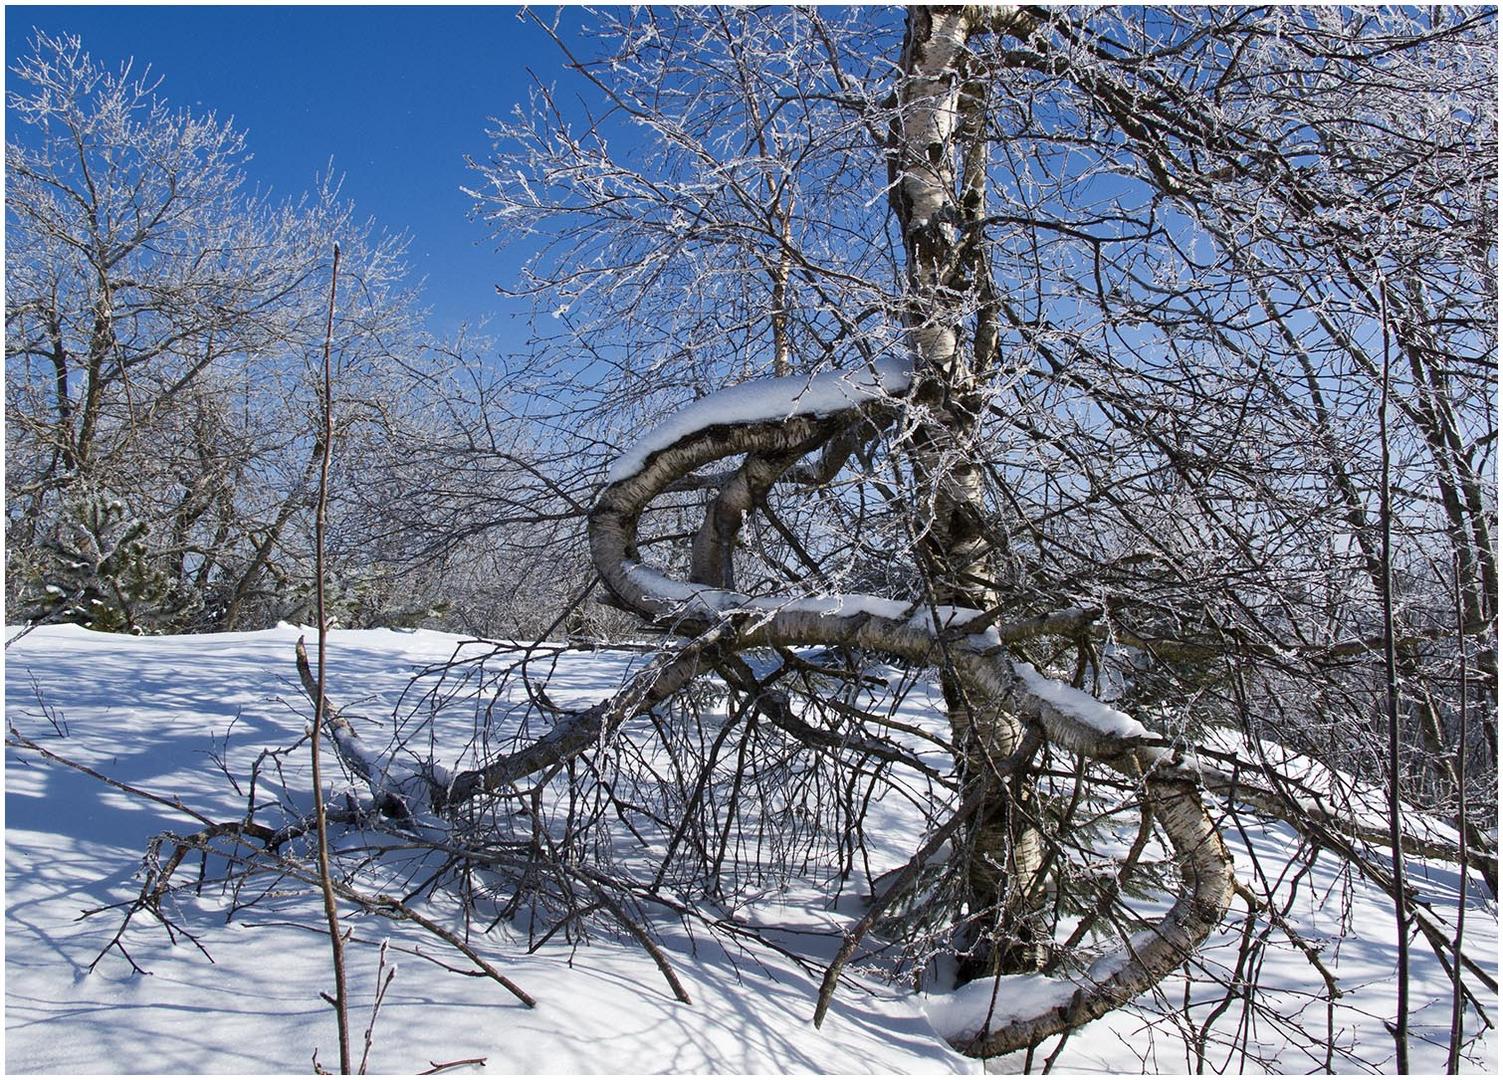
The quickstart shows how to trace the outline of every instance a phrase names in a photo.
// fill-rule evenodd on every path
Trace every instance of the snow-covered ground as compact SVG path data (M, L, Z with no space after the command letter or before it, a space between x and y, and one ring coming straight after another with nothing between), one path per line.
M141 884L136 872L152 835L191 832L199 825L171 807L114 788L25 750L10 748L6 768L5 1068L7 1072L308 1072L315 1052L323 1066L338 1065L331 1011L318 996L331 988L318 894L290 885L236 910L211 873L200 891L178 893L168 914L197 944L139 916L120 941L145 975L109 946ZM978 1071L981 1065L952 1053L936 1032L986 1004L968 995L927 995L861 977L841 990L821 1030L810 1023L820 978L840 932L860 913L851 894L832 907L810 888L788 894L754 915L787 928L778 940L813 961L805 966L769 948L725 949L709 935L669 921L656 928L693 1003L677 1002L651 958L631 941L600 935L580 947L553 941L534 951L505 928L471 939L486 959L538 1000L529 1010L494 982L455 973L469 962L408 925L352 915L349 957L357 1059L362 1051L383 939L398 970L375 1022L370 1071L411 1072L456 1059L485 1058L468 1070L511 1073L910 1073ZM236 792L262 749L294 743L308 722L293 663L296 628L198 637L129 638L54 626L24 636L5 655L7 722L57 754L225 821L243 816L246 797ZM1336 973L1342 993L1330 1013L1337 1071L1393 1068L1384 1020L1392 1016L1395 960L1393 914L1381 895L1323 854L1304 872L1288 921ZM1195 1071L1185 1040L1183 980L1072 1035L1053 1064L1055 1071ZM335 631L330 648L330 697L354 713L387 718L415 670L450 659L463 639L426 631ZM1233 1000L1219 1015L1207 1047L1207 1070L1319 1071L1325 1050L1301 1048L1269 1010L1247 1015ZM1324 1033L1328 1006L1319 976L1284 934L1273 930L1256 958L1261 999L1314 1033ZM1451 985L1422 939L1413 946L1414 1071L1443 1068ZM637 654L561 653L548 692L558 704L579 705L611 690ZM1289 832L1274 827L1229 837L1245 878L1293 873ZM1497 975L1497 917L1492 902L1475 898L1467 917L1467 951ZM1455 870L1415 862L1416 881L1439 912L1455 911ZM877 851L895 867L917 846L900 808L888 808ZM1243 931L1238 905L1202 960L1213 971L1235 967ZM1201 980L1191 986L1193 1026L1213 1015L1222 993ZM1496 1041L1487 1037L1470 1046L1467 1069L1496 1071ZM458 700L454 732L436 734L462 746L474 707ZM288 791L307 775L289 762ZM1481 995L1495 1023L1496 997Z

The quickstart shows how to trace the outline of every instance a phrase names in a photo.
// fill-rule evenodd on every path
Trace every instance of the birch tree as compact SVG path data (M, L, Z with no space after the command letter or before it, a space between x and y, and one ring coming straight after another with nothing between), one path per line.
M1494 23L1490 13L915 8L900 45L881 14L652 12L605 21L608 46L595 60L568 55L600 109L571 128L554 90L497 130L499 156L481 170L480 213L522 235L562 225L525 288L565 324L560 347L611 355L627 429L691 371L691 387L740 379L753 349L764 371L820 369L847 356L850 378L871 399L837 424L814 386L771 393L771 411L791 414L773 435L770 416L698 407L706 426L684 422L627 458L591 514L597 569L616 604L714 639L713 651L881 637L879 607L846 598L818 618L808 597L872 575L859 567L875 550L829 543L820 531L753 571L767 547L740 534L800 510L791 491L852 464L861 477L823 500L845 537L877 522L860 498L828 498L869 484L903 520L905 627L927 619L929 636L882 648L940 668L965 818L955 846L962 978L1058 967L1045 898L1069 891L1064 821L1050 821L1033 779L1061 753L1122 763L1111 741L1020 675L978 676L965 654L975 636L1074 687L1107 694L1158 733L1195 743L1225 727L1340 768L1382 775L1376 663L1386 622L1377 613L1393 575L1412 583L1385 635L1400 640L1405 773L1385 783L1462 828L1494 887L1493 846L1483 827L1493 803L1455 785L1455 759L1495 755L1495 721L1457 747L1449 735L1461 699L1492 692L1456 683L1454 668L1494 634ZM1232 896L1213 830L1189 823L1202 797L1144 788L1161 823L1185 814L1187 876L1174 932L1162 931L1161 975L1222 917ZM704 514L686 561L652 568L639 538L654 496L706 490ZM1378 554L1379 449L1371 438L1381 395L1402 431L1395 460L1407 496L1386 523L1401 540ZM660 701L706 659L682 660L645 693ZM779 594L789 603L752 631L727 630ZM1037 1041L1043 1026L975 1042L991 1052ZM902 356L913 368L899 391L878 358ZM1282 779L1256 803L1294 808ZM613 154L607 135L635 130L641 144ZM747 456L712 480L711 461ZM1135 758L1134 777L1164 766Z

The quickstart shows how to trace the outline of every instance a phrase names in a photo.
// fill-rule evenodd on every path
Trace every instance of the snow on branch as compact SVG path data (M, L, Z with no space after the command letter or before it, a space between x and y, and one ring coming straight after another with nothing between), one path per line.
M608 474L608 483L617 483L639 472L650 456L685 438L716 426L780 419L795 416L822 417L842 412L869 401L906 393L912 381L912 361L887 359L864 368L843 369L810 376L803 375L750 381L715 392L686 406L652 429L612 464Z

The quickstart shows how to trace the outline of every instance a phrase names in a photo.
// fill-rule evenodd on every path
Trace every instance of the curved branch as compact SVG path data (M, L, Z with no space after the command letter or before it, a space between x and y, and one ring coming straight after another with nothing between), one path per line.
M1029 975L970 984L1005 999L1010 978L1030 979L1029 1010L1000 1009L976 1029L945 1032L952 1045L971 1055L990 1056L1021 1048L1098 1018L1154 986L1184 962L1226 915L1235 885L1232 857L1211 818L1204 793L1208 788L1284 819L1363 836L1365 831L1304 791L1294 796L1273 777L1235 763L1228 773L1217 754L1185 752L1126 715L1009 657L1007 642L1083 627L1100 613L1084 608L1006 622L999 612L901 602L879 597L750 595L728 588L730 572L705 572L708 581L680 581L641 561L636 549L639 520L653 499L713 462L747 454L730 512L709 526L718 558L725 558L750 506L742 497L771 486L803 457L839 441L852 427L895 414L894 384L850 375L842 399L815 394L788 403L782 396L791 380L768 380L773 399L789 405L782 415L755 414L766 401L753 386L697 402L617 462L589 517L590 552L607 591L622 608L697 636L647 669L611 699L585 710L566 712L543 739L458 777L442 799L451 807L581 753L624 720L673 695L698 674L725 665L744 649L801 646L847 647L887 653L917 665L947 664L981 707L1011 714L1059 746L1115 771L1141 787L1143 804L1168 837L1181 880L1174 904L1158 922L1075 978ZM736 404L750 404L751 417L737 419ZM770 697L767 704L781 717L786 703ZM712 499L711 516L727 507Z
M846 646L888 652L916 664L952 663L961 681L989 708L1004 710L1038 725L1050 740L1142 781L1144 802L1169 836L1182 879L1176 903L1149 933L1138 935L1123 952L1098 962L1080 983L1052 979L1059 989L1047 1006L980 1031L948 1033L952 1043L968 1054L991 1055L1026 1046L1105 1014L1156 984L1184 961L1220 921L1231 901L1234 879L1231 856L1209 816L1197 782L1156 767L1167 758L1158 739L1135 720L1007 658L995 628L954 637L951 632L987 623L986 613L969 609L923 607L870 596L824 597L753 596L706 584L677 581L639 560L636 550L637 523L653 498L707 463L740 454L785 467L885 404L885 395L873 394L842 409L769 419L727 420L707 398L692 409L708 420L700 425L681 419L670 428L674 438L648 437L649 451L638 450L619 461L589 518L591 549L598 573L616 602L649 618L712 628L729 651L758 647L804 645Z

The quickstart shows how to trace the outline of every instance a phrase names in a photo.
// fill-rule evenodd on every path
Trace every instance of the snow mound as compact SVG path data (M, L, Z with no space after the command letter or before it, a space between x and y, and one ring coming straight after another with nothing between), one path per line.
M475 926L471 942L539 1002L529 1011L489 980L458 977L427 935L350 911L349 969L357 1040L370 1015L381 940L401 967L375 1025L372 1073L416 1073L432 1062L484 1056L488 1073L944 1073L981 1071L946 1045L1017 1016L1068 1004L1077 987L1071 979L1021 975L923 996L862 973L881 953L856 958L821 1030L810 1023L823 969L861 909L852 890L837 901L825 883L798 881L742 913L749 924L773 929L788 951L727 952L715 938L665 917L654 926L693 1003L675 1001L653 961L632 942L603 935L580 947L555 940L530 950L525 929ZM120 906L139 895L141 857L151 836L199 827L164 804L146 802L19 748L6 751L5 1069L11 1073L307 1073L315 1048L324 1067L337 1062L332 1014L318 996L332 986L318 894L286 880L252 906L240 907L217 885L224 864L210 861L201 889L185 888L164 901L164 914L193 933L206 953L139 918L122 938L144 975L108 946L120 926ZM253 633L141 638L42 626L6 651L7 720L37 744L133 785L173 797L219 820L241 820L247 804L219 767L243 778L264 748L294 743L308 721L292 663L296 626ZM1344 1072L1391 1068L1396 936L1391 906L1380 890L1354 878L1328 850L1313 854L1285 826L1252 822L1230 841L1243 881L1274 867L1301 866L1278 885L1281 916L1335 973L1342 994L1331 1006L1331 1067ZM1057 1070L1120 1073L1198 1071L1184 1016L1202 1025L1227 992L1200 972L1232 979L1244 944L1242 914L1234 912L1195 962L1193 979L1085 1026L1060 1049ZM1328 1003L1310 962L1275 929L1260 938L1256 998L1271 1010L1251 1025L1239 1006L1223 1011L1204 1049L1206 1071L1322 1071ZM330 635L330 698L347 707L365 743L379 748L390 735L393 708L414 671L460 655L490 655L490 645L446 634L339 630ZM1420 938L1411 950L1414 1071L1443 1069L1450 1012L1450 980ZM559 651L547 688L565 706L599 700L644 662L641 652ZM867 839L874 877L903 865L918 845L928 807L890 797L873 806ZM1497 908L1478 882L1468 891L1467 951L1496 977ZM1454 866L1412 859L1409 882L1436 913L1455 912L1459 883ZM943 724L944 702L937 685L920 680L896 716L907 727ZM800 601L845 613L917 618L917 612L847 596ZM458 700L455 729L434 731L442 752L458 753L473 735L473 698ZM273 796L286 802L307 802L306 766L289 757ZM1491 1031L1467 1045L1464 1069L1496 1071L1496 1037ZM1019 671L1036 695L1071 710L1080 706L1051 680ZM1132 837L1104 837L1096 873L1108 872ZM1083 977L1108 979L1123 958L1113 949ZM1134 918L1152 918L1167 897L1132 898ZM1496 995L1472 983L1490 1017L1497 1018Z

